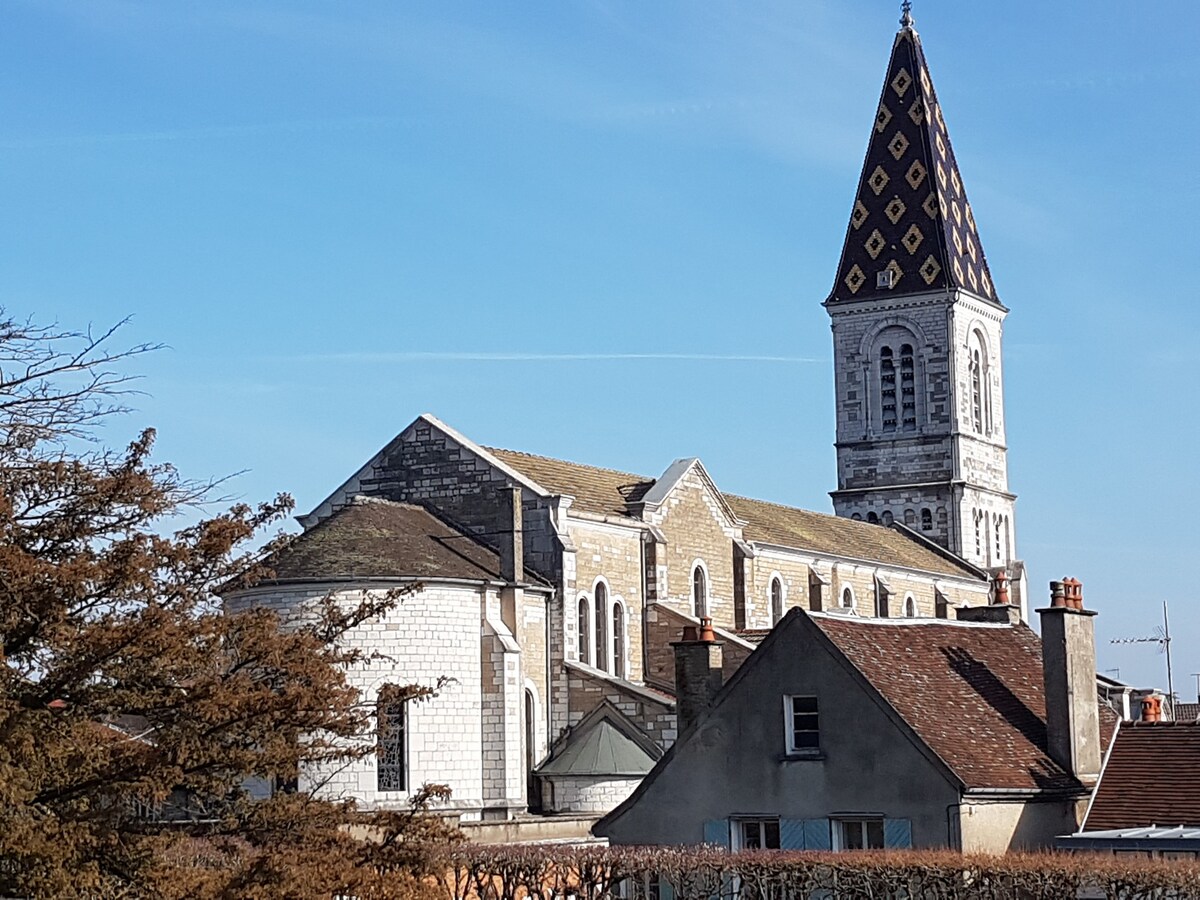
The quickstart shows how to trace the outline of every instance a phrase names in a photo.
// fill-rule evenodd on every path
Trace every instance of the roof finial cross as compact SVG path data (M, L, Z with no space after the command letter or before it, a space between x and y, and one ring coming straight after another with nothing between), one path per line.
M903 0L901 7L902 14L899 23L904 28L913 28L914 22L911 13L912 0Z

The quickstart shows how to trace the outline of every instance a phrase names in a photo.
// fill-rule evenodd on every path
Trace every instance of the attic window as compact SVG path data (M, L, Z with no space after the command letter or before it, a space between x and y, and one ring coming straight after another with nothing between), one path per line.
M792 753L818 750L820 746L819 733L818 701L817 696L791 695L785 697L786 746L787 752Z

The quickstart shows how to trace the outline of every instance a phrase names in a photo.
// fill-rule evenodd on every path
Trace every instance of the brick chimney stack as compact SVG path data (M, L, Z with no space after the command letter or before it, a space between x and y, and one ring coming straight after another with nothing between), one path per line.
M694 626L685 626L680 641L671 643L675 654L675 677L677 734L681 735L691 727L711 705L713 699L722 686L723 643L716 640L711 618L705 617L700 620L699 630Z
M1084 608L1081 582L1075 579L1050 582L1051 606L1037 610L1041 620L1048 749L1050 756L1084 783L1095 783L1100 773L1101 755L1095 660L1094 622L1095 611Z
M957 620L982 623L1018 625L1021 621L1020 606L1010 603L1008 575L1004 570L1000 570L994 576L990 603L986 605L962 607L957 609L956 616Z

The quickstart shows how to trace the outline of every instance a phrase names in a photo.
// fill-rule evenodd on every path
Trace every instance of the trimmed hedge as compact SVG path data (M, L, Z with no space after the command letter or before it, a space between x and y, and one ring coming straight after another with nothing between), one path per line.
M970 857L951 851L875 851L844 853L776 851L729 852L707 847L598 848L574 845L502 846L460 845L447 849L437 880L447 900L558 900L563 897L584 900L733 900L791 900L795 898L887 898L893 900L1020 900L1036 898L1063 898L1104 896L1120 900L1200 898L1200 863L1142 858L1046 853Z

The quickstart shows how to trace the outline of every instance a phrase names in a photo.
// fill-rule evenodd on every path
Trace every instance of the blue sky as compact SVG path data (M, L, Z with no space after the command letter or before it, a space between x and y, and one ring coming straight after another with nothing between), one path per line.
M480 442L655 475L677 456L699 455L725 490L828 511L834 477L831 339L824 312L897 19L898 3L857 0L786 2L325 3L8 0L0 39L0 302L12 312L76 326L133 317L124 339L170 345L136 365L147 376L135 416L108 427L114 442L146 423L159 427L161 455L197 478L241 471L231 490L250 500L289 490L306 511L421 411L431 411ZM1050 577L1079 576L1097 619L1100 666L1138 683L1166 682L1154 646L1111 646L1111 637L1153 635L1164 599L1172 602L1177 691L1194 700L1200 613L1194 590L1200 477L1195 470L1200 279L1191 219L1200 207L1200 25L1191 3L987 4L919 0L913 8L1000 297L1010 307L1005 346L1010 483L1019 496L1016 536L1038 599Z

